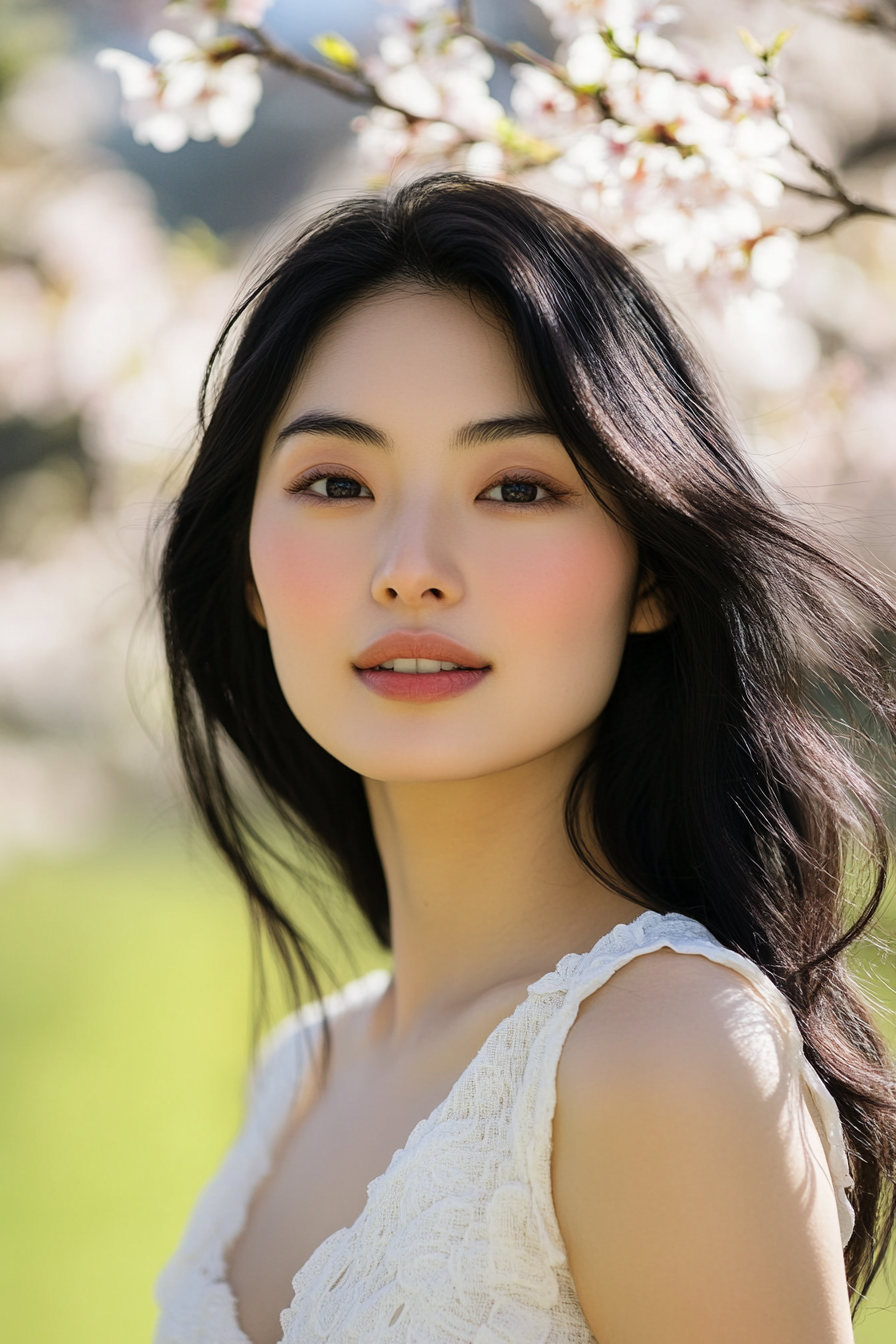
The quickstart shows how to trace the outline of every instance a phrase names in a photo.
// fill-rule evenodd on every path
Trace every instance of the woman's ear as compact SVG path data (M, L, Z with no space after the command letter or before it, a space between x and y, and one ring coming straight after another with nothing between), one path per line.
M629 633L653 633L662 629L669 625L672 619L672 614L667 598L660 588L656 579L648 570L643 570L641 576L629 626Z
M245 593L247 606L252 617L262 629L267 629L265 614L261 602L254 579L250 577L246 582Z

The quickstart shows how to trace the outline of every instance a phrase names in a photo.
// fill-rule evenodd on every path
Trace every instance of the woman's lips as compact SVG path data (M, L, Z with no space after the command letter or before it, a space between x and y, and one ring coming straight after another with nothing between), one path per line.
M490 670L485 659L451 639L431 632L395 632L379 639L365 649L354 664L358 676L370 690L384 698L419 703L427 703L454 697L472 688L485 678Z
M386 699L425 703L451 698L471 689L488 675L489 668L462 669L429 673L405 673L378 668L357 670L359 678L373 692Z

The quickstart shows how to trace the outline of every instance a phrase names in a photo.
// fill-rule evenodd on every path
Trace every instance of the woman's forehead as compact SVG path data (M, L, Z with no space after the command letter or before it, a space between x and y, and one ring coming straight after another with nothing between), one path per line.
M342 313L322 331L304 361L280 419L311 403L349 410L376 407L389 414L415 408L432 416L466 405L465 418L535 408L509 334L494 313L459 293L403 284L366 296Z

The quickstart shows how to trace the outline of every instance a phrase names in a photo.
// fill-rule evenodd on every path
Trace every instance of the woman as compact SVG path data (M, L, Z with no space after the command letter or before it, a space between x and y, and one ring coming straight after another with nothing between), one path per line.
M180 743L195 802L288 967L308 966L305 945L265 883L258 842L227 763L231 746L286 824L333 867L395 959L392 978L378 972L282 1026L260 1064L245 1130L206 1194L161 1285L160 1344L385 1340L505 1344L842 1344L851 1338L849 1302L876 1270L892 1228L896 1133L893 1073L841 955L875 913L885 881L888 844L868 758L874 745L892 746L896 717L884 647L896 611L870 579L828 555L770 499L737 446L688 342L630 262L578 219L514 189L449 174L337 207L309 229L254 290L170 532L161 584ZM845 719L862 704L865 732L851 747ZM845 920L846 876L859 919Z

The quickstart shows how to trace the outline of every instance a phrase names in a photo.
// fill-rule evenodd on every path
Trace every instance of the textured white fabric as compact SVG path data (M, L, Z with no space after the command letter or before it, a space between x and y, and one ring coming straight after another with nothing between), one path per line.
M660 948L702 956L738 971L757 988L773 1012L800 1073L810 1113L822 1137L837 1197L844 1246L853 1228L853 1213L845 1192L851 1186L837 1105L805 1058L797 1025L785 998L754 964L722 947L701 925L683 916L646 912L630 924L617 926L587 954L572 954L529 988L528 997L491 1035L440 1106L416 1127L385 1173L369 1184L367 1205L355 1223L328 1238L293 1278L294 1301L281 1315L284 1344L594 1344L578 1304L553 1206L550 1179L551 1135L558 1059L581 1002L631 959ZM201 1198L181 1244L158 1283L161 1314L155 1344L247 1344L226 1279L226 1254L243 1226L251 1197L268 1170L274 1144L287 1122L321 1014L317 1005L282 1023L267 1046L256 1074L245 1128ZM385 972L375 972L326 1001L329 1015L379 996L389 981Z

